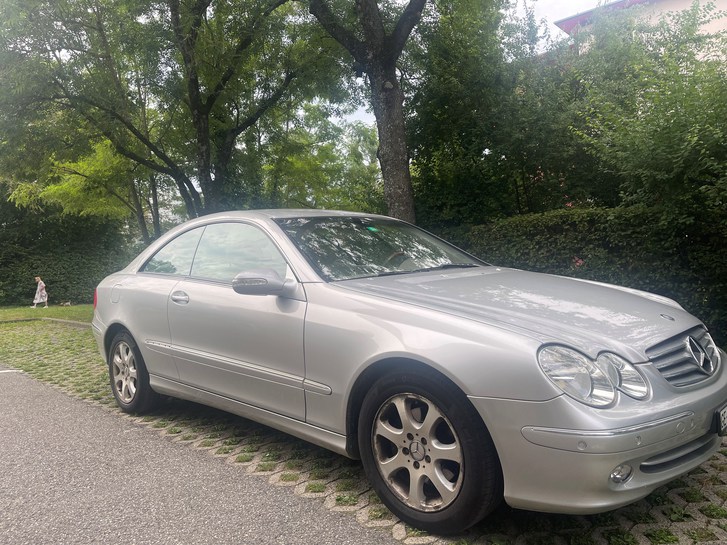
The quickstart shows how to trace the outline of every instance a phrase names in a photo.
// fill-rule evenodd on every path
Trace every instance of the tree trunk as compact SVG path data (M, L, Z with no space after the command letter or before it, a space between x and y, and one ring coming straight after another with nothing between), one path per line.
M415 224L414 200L409 165L408 148L406 140L406 132L403 109L404 97L398 82L395 66L388 69L373 68L368 74L371 90L371 99L378 130L379 142L378 157L385 183L384 189L388 212L392 216Z
M161 234L161 224L159 212L159 207L158 186L156 177L154 173L149 174L149 181L151 197L151 210L154 239L160 238Z
M336 15L326 0L309 0L309 9L326 31L351 54L357 67L366 72L369 80L372 104L377 125L380 146L378 155L383 177L385 194L389 215L414 223L415 215L403 107L404 98L398 81L396 65L411 32L420 19L427 0L410 0L400 15L392 32L387 34L377 0L355 0L354 7L363 40L343 24L343 18Z
M205 111L202 115L194 111L193 118L193 122L196 128L197 136L195 144L197 155L197 174L201 190L204 197L204 214L216 212L222 209L222 189L223 180L213 177L212 171L211 142L209 127L209 113ZM197 107L202 108L201 102Z
M141 200L134 181L132 181L129 185L130 200L133 205L134 211L143 242L147 245L151 242L151 240L147 226L144 211Z

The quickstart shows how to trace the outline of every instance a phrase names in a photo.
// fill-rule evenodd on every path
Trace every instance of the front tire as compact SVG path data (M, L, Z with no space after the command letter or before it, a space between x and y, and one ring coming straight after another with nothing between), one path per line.
M149 377L143 358L133 337L126 331L122 331L115 336L112 342L108 358L109 376L112 391L118 405L122 411L129 413L142 413L147 412L153 408L159 400L159 395L150 388Z
M460 532L472 526L498 506L502 499L502 473L498 456L489 433L477 413L462 392L447 379L418 371L387 374L379 379L364 398L359 417L358 437L363 467L373 487L385 505L399 518L412 526L437 534L451 534Z

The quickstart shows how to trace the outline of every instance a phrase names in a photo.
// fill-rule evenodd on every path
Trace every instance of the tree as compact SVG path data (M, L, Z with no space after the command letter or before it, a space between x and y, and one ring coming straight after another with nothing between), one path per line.
M157 181L172 179L190 217L225 208L247 205L233 200L245 192L235 189L242 181L234 178L238 163L243 162L245 149L238 144L240 137L295 87L298 92L312 98L337 79L336 58L328 54L328 40L315 35L318 27L285 0L203 0L196 2L179 2L82 0L21 2L9 0L0 7L3 26L0 55L11 62L3 67L18 83L18 93L6 98L3 107L27 115L21 125L27 131L38 107L63 116L65 132L54 134L64 139L75 123L91 145L104 141L112 142L115 151L154 174ZM25 182L38 183L37 173L26 172Z
M161 188L155 173L114 152L110 141L102 141L93 146L92 152L76 161L56 162L53 167L55 181L44 186L30 183L18 184L9 199L22 207L40 208L44 206L59 207L66 214L95 217L121 222L131 215L135 222L142 241L147 244L162 234L162 223L160 211L160 193L168 203L172 200L167 188ZM175 207L163 206L169 211ZM151 234L147 218L152 226Z
M501 19L500 9L502 2L484 2L480 0L444 0L429 8L418 30L406 60L406 81L411 99L407 104L413 170L418 214L427 225L469 223L477 217L507 215L513 206L507 199L507 184L497 177L492 165L490 154L493 147L493 114L502 94L498 82L504 66L498 31Z
M389 214L411 222L415 222L415 215L403 105L404 99L397 70L397 63L412 31L420 19L427 0L409 0L404 9L395 15L394 6L388 5L382 10L377 0L356 0L353 5L355 16L352 22L346 14L351 2L335 2L331 0L307 0L310 11L330 35L347 50L353 59L356 71L368 77L371 103L376 120L380 145L378 154L384 181L384 187Z
M506 62L501 71L502 94L493 112L494 132L491 159L497 162L496 173L510 182L510 193L517 214L522 214L578 206L612 206L618 203L618 194L613 176L600 170L600 162L586 151L586 146L575 133L583 124L579 114L585 100L585 89L578 70L576 51L569 42L553 42L543 24L536 21L532 10L526 5L524 16L510 14L501 29L503 51Z
M419 27L416 45L407 57L412 99L409 103L410 127L417 206L429 224L479 223L485 220L591 202L612 203L616 192L604 190L608 181L595 167L597 161L585 152L585 145L572 131L584 93L573 64L573 55L568 47L550 43L542 24L536 21L530 8L521 16L512 11L502 13L505 2L484 2L476 0L445 0L437 3L435 13L425 19ZM542 51L544 40L551 50Z
M308 104L292 113L279 108L271 118L277 129L268 133L268 142L261 154L267 155L262 172L263 186L269 200L274 206L360 210L375 212L384 212L381 175L376 158L377 142L375 129L360 122L349 123L342 120L333 120L329 109L319 104Z
M181 58L186 90L185 102L190 114L196 141L197 178L206 199L205 208L208 212L223 208L225 182L238 136L251 126L284 95L295 76L293 67L282 64L280 83L266 82L267 91L261 97L242 108L235 104L241 97L240 93L226 97L229 87L233 87L235 82L242 83L240 74L244 61L249 59L259 30L279 7L285 4L288 0L271 0L250 5L244 10L232 3L203 0L183 3L179 0L168 0L169 13L175 44ZM215 70L205 69L211 64ZM231 102L224 105L225 98ZM248 91L248 96L256 94Z
M700 7L696 1L691 9L669 15L656 22L639 20L632 12L600 19L585 38L588 48L579 61L579 70L588 91L588 102L583 114L586 125L580 134L594 155L619 177L624 202L653 204L664 207L671 219L689 222L695 214L703 214L706 209L723 209L727 198L727 100L727 36L699 32L702 25L715 16L713 4Z

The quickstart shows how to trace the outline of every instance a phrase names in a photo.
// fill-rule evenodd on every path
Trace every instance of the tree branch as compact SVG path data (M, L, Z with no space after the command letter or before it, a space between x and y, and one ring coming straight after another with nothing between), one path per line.
M203 17L211 0L199 0L190 9L192 20L188 32L185 32L182 22L179 0L167 0L170 11L170 16L174 34L180 51L187 76L187 85L190 103L190 108L193 114L199 115L204 104L201 99L201 92L194 51Z
M385 45L386 34L377 0L356 0L355 5L357 16L365 37L366 42L370 45L376 44L380 47ZM377 54L383 53L377 50Z
M399 18L393 32L389 38L390 42L387 48L390 56L395 60L399 58L408 39L414 27L417 25L421 18L423 10L426 4L427 0L410 0L406 7Z
M170 157L155 145L130 123L113 110L84 97L73 97L63 86L59 84L64 93L64 98L70 102L69 106L78 112L94 126L105 137L111 142L118 153L156 172L170 176L177 184L181 196L185 203L190 217L196 217L202 208L202 204L199 194L189 178ZM97 109L120 121L124 127L140 140L153 154L164 162L166 166L158 163L136 153L129 149L120 142L113 133L95 120L85 109L73 104L75 102L82 103Z
M215 103L228 84L230 80L238 71L240 64L240 60L244 52L252 43L257 29L261 21L270 16L276 9L290 0L273 0L261 14L250 24L248 29L240 38L235 47L234 52L229 64L205 102L207 111L211 111Z
M259 103L255 111L233 130L234 136L235 138L256 123L264 113L276 104L284 94L296 76L296 72L289 72L282 83L275 92L266 99Z
M310 0L309 5L309 12L315 17L328 33L350 53L356 61L362 64L366 64L366 57L364 44L354 36L355 35L343 26L333 13L325 0Z

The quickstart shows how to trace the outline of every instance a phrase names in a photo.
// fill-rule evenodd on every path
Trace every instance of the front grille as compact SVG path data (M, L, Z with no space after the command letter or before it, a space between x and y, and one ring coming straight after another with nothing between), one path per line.
M711 337L704 327L699 326L647 349L646 355L666 380L673 386L682 387L698 383L710 377L716 369L719 363L719 353ZM697 364L693 352L689 347L690 337L703 349L704 353L712 364L711 370L707 364L703 367Z

